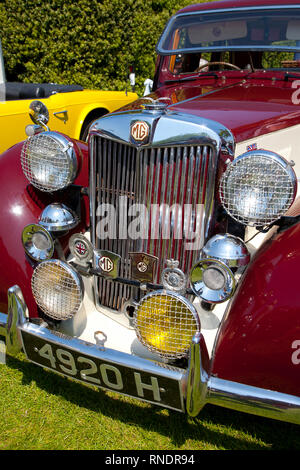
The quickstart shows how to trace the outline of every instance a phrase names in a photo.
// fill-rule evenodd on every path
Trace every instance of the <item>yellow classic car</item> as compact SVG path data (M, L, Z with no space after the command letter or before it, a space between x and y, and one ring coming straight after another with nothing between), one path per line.
M19 141L26 139L25 128L31 121L28 112L32 100L39 100L45 104L49 112L49 127L77 139L85 140L90 126L93 121L103 115L113 111L137 99L137 94L132 92L88 90L78 85L61 85L45 83L29 83L7 82L5 78L5 71L2 50L0 41L0 154Z

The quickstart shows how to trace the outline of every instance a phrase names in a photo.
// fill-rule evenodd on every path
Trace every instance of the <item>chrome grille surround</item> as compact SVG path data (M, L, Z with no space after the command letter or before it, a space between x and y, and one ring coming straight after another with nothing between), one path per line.
M219 155L221 151L229 155L234 155L234 141L231 133L218 123L193 116L167 111L144 111L118 113L107 116L95 122L91 129L89 142L91 159L90 174L90 194L91 240L94 247L118 253L121 257L121 261L119 277L130 279L130 261L128 252L145 252L158 258L157 268L153 282L160 285L160 276L167 259L173 258L180 261L179 267L187 274L199 255L199 251L209 236L214 205L215 183ZM192 214L189 220L192 227L196 227L196 204L203 204L203 210L198 216L200 231L198 250L187 250L182 248L187 239L178 240L176 229L176 213L166 217L161 208L155 221L150 219L145 239L129 240L126 236L113 239L100 240L97 236L97 207L99 203L112 203L123 217L133 204L143 204L149 212L151 204L191 204ZM124 302L133 297L140 299L136 288L106 279L95 279L95 291L98 307L103 306L120 311ZM133 144L130 140L130 126L136 119L147 122L150 128L150 141L146 144ZM122 231L123 221L118 219L116 226L118 235ZM119 196L122 196L127 209L119 205ZM163 238L164 230L170 230L170 238ZM151 238L151 230L157 229L156 239Z

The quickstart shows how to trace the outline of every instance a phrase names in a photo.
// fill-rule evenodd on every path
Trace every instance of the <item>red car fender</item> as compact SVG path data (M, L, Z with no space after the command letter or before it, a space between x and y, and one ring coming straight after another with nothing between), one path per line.
M0 311L7 312L7 289L16 284L21 288L31 317L37 316L37 308L31 292L31 279L34 265L25 254L21 239L23 228L30 223L36 223L44 207L53 202L63 202L65 191L51 195L37 190L28 182L23 173L20 156L22 147L22 142L9 149L0 156L0 173L1 177L0 198L0 271ZM73 141L75 145L76 156L80 159L80 172L75 181L76 185L88 186L88 159L87 144ZM85 198L81 209L81 224L73 230L77 232L86 227L89 219L87 198Z
M284 393L300 396L300 304L299 281L300 257L300 223L283 232L277 234L267 241L255 255L241 282L220 329L215 346L212 368L212 375L223 379L277 391Z

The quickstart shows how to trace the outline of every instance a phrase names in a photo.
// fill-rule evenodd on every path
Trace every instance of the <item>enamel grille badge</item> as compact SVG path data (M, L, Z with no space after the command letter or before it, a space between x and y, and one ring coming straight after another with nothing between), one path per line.
M131 124L130 135L131 140L136 143L146 143L148 140L150 132L150 129L149 124L143 121L136 121Z
M98 263L101 270L107 273L109 273L113 270L114 266L114 264L112 260L108 257L107 256L103 256L99 259L99 263Z
M131 261L131 277L136 280L144 282L148 282L152 283L154 278L154 271L157 260L157 258L153 256L146 253L140 252L133 252L129 254Z
M109 251L103 250L95 250L94 253L95 267L104 277L113 279L118 277L119 264L121 257L117 254Z
M93 253L93 248L90 242L83 234L78 233L73 235L72 236L69 241L69 247L72 254L76 259L79 264L81 264L86 265L92 257Z
M257 150L257 143L253 143L255 144L248 145L247 148L247 153L248 151Z

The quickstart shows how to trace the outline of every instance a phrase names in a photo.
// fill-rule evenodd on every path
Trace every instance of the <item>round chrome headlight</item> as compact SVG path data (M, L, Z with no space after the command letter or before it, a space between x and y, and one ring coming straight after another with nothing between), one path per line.
M39 224L50 232L62 232L67 231L72 229L79 223L79 219L75 213L69 208L65 205L60 203L54 203L45 207L41 214L39 218Z
M47 131L28 138L24 143L21 154L21 162L24 174L30 183L37 188L43 191L48 192L56 191L64 188L74 181L77 171L77 160L73 145L68 139L61 135L51 131Z
M217 234L207 241L205 245L202 250L203 257L216 259L224 262L228 266L232 268L237 268L241 266L245 266L249 263L250 259L250 254L243 240L239 238L228 233L224 234Z
M46 315L55 320L65 320L72 317L79 309L81 305L83 297L83 284L80 275L70 266L66 263L59 260L48 260L40 263L34 271L32 278L32 289L33 295L37 304Z
M46 229L39 225L35 224L30 224L23 228L22 237L22 243L25 250L28 256L36 261L43 261L52 257L54 250L54 242L50 234Z
M200 321L196 309L187 299L180 295L173 292L163 291L157 291L157 292L146 295L139 304L136 310L134 321L136 332L139 339L149 350L165 358L174 359L187 356L192 339L196 332L200 330Z
M293 202L295 198L297 187L297 181L295 173L288 162L280 156L272 152L263 150L261 151L252 151L241 155L229 165L222 178L220 184L219 193L222 204L228 213L232 218L245 225L254 226L265 226L270 224L286 213Z
M236 285L235 279L233 273L227 265L219 260L218 259L207 259L200 259L193 267L190 274L190 281L191 287L195 294L207 302L214 304L223 302L227 300L233 295Z

